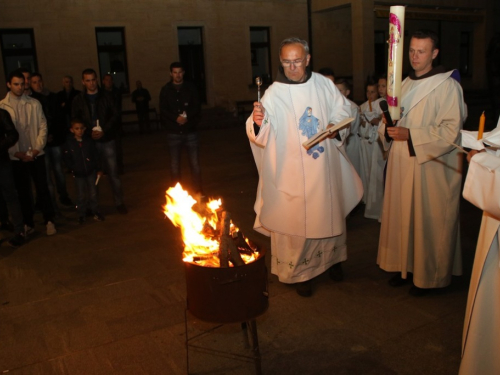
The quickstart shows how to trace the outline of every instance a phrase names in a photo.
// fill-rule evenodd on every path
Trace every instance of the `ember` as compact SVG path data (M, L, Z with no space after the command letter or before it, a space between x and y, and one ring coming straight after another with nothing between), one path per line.
M184 245L183 261L209 267L223 267L236 266L252 262L259 257L257 247L244 237L237 227L231 221L230 214L222 210L222 204L221 199L209 201L204 208L200 210L205 212L197 212L192 208L198 202L192 197L177 183L175 187L168 189L166 193L167 202L164 208L164 212L174 225L181 228Z

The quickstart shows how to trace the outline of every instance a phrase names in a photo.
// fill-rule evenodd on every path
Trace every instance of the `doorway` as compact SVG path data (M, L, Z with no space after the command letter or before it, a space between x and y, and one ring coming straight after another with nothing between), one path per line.
M198 89L202 103L207 103L204 56L203 43L203 33L202 27L178 27L178 36L179 54L180 62L184 65L185 71L185 79L194 83Z

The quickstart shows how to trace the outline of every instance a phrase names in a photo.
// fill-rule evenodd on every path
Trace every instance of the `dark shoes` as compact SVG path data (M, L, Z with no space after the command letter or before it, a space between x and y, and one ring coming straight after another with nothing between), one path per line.
M8 241L8 245L14 248L17 248L21 246L25 243L25 236L21 233L19 233L14 236Z
M411 273L407 273L407 277L408 278L404 279L401 277L401 273L397 273L399 274L394 275L388 282L390 286L395 287L399 287L407 284L412 283L413 279L413 275Z
M297 294L303 297L308 297L312 296L312 284L311 280L308 280L308 281L296 283L296 290Z
M343 281L344 277L343 271L342 268L342 264L343 263L339 262L330 267L329 271L329 275L331 279L338 282Z
M0 223L0 230L5 230L11 232L15 229L14 228L13 223L8 220Z
M125 205L123 204L120 205L116 207L118 212L123 215L128 213L128 211Z
M428 294L431 289L426 289L417 287L413 283L413 274L411 273L407 273L407 277L408 278L404 279L401 277L401 273L394 275L388 282L391 286L395 287L399 287L408 284L413 284L411 287L409 290L409 294L416 297L420 297Z
M74 205L70 198L68 197L61 197L59 201L60 201L61 205L65 206L66 207L73 207Z

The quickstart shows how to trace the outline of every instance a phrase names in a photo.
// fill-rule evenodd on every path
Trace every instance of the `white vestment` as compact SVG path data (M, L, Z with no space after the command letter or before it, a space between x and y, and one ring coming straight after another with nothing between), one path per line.
M360 176L363 183L364 194L363 199L363 203L368 204L368 198L370 183L370 179L372 172L373 160L373 156L377 154L377 150L373 150L377 147L378 133L378 125L372 125L370 121L383 115L380 106L380 98L370 103L369 101L364 102L360 107L361 117L362 121L358 132L360 139L361 172Z
M459 375L480 374L488 375L500 374L500 256L499 241L500 219L500 201L498 191L500 187L500 156L481 153L475 155L471 160L463 192L464 197L480 208L484 210L475 256L469 291L464 325L462 345L462 359Z
M389 152L383 209L377 263L383 269L390 272L400 271L405 279L408 272L412 272L414 285L421 288L434 288L447 286L451 281L451 274L460 275L462 266L459 232L459 204L461 184L462 156L449 142L459 143L461 129L466 113L462 90L458 82L451 78L449 72L418 80L404 79L402 86L402 117L397 126L408 128L416 156L410 156L408 141L392 141ZM381 125L379 131L383 144L388 147L384 137L385 125ZM433 132L446 140L433 136Z
M254 229L272 237L272 271L282 282L291 283L306 281L320 274L338 261L346 260L345 229L345 218L361 199L362 189L360 180L342 148L342 141L328 138L307 151L301 144L319 131L326 129L329 123L334 124L350 116L350 105L330 80L313 72L311 77L305 83L293 84L275 82L267 89L262 101L265 112L265 117L257 135L255 135L252 115L247 122L247 132L259 174L259 182L254 209L257 215ZM340 131L343 140L348 134L348 128Z

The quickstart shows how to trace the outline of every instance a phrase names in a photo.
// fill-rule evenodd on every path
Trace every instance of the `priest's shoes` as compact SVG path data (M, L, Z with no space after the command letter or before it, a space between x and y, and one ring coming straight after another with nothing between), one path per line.
M411 273L407 273L407 277L408 278L404 279L401 277L401 273L397 273L399 274L394 275L388 282L390 286L394 287L398 287L411 283L413 279L413 275Z
M303 297L308 297L312 296L312 284L311 280L306 281L297 283L296 284L296 290L297 294Z
M339 262L330 267L329 271L329 275L331 279L338 282L343 281L344 277L342 266L342 264L343 263Z

